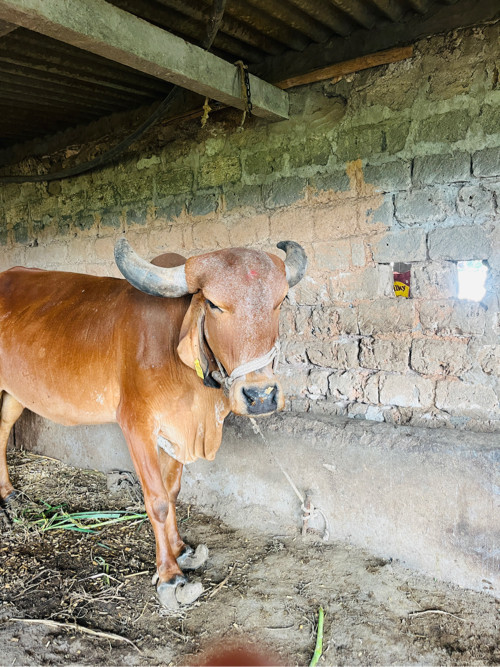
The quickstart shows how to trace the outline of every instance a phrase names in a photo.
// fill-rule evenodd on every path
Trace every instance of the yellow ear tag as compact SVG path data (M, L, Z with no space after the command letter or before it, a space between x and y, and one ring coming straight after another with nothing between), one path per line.
M199 360L197 359L195 359L194 363L196 372L199 378L204 379L204 374Z

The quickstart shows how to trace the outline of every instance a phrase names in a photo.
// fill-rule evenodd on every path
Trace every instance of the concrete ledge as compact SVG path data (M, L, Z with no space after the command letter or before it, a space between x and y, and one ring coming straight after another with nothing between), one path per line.
M271 445L266 446L247 420L233 417L228 421L223 444L215 462L200 461L185 467L181 500L195 503L236 527L252 527L274 535L297 531L301 524L300 502L274 460L277 456L302 493L309 491L316 506L321 508L328 518L331 539L347 541L366 548L376 554L401 560L405 565L447 581L500 596L500 448L497 434L464 432L393 426L374 422L314 417L308 415L283 414L258 422ZM36 452L54 456L74 465L107 471L113 468L131 469L131 463L119 428L115 425L92 427L61 427L26 413L16 427L16 443Z

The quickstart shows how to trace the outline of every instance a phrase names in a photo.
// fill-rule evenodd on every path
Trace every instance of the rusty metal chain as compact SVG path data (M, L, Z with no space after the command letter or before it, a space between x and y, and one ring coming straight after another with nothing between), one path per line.
M239 68L241 89L241 97L244 104L244 108L241 122L238 129L242 131L247 114L250 118L252 114L252 107L250 83L248 68L241 59L233 63Z
M251 94L249 74L247 65L243 69L244 78L244 82L246 95L246 110L250 118L252 115L252 111L253 107L251 99Z

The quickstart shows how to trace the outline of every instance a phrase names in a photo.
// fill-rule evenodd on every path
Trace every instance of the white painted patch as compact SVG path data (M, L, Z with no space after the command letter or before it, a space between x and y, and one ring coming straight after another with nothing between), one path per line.
M223 417L224 409L224 404L222 400L218 400L215 404L215 417L216 425L217 427L221 427L224 421L224 415Z
M162 436L158 434L157 439L157 446L159 447L178 462L185 464L186 462L179 457L178 448L177 446L172 444L172 443Z

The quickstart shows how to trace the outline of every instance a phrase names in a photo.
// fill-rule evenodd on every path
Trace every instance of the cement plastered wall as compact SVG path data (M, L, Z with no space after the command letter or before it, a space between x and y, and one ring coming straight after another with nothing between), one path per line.
M124 232L138 252L149 258L168 250L190 255L232 245L248 245L272 251L279 239L300 241L311 258L308 276L291 292L282 314L283 351L280 367L289 397L287 409L405 424L487 430L499 429L499 307L500 257L499 246L500 147L499 24L465 30L419 42L410 60L291 91L291 120L275 123L253 120L238 132L239 116L213 116L203 130L196 120L176 126L160 126L115 165L80 177L49 184L0 186L0 269L17 264L117 276L112 260L114 240ZM486 295L481 304L457 299L457 260L487 260L490 269ZM105 142L87 142L82 134L81 145L73 144L66 154L27 160L14 168L25 172L62 165L77 152L81 160L102 150ZM394 298L390 262L409 262L412 266L411 299Z

